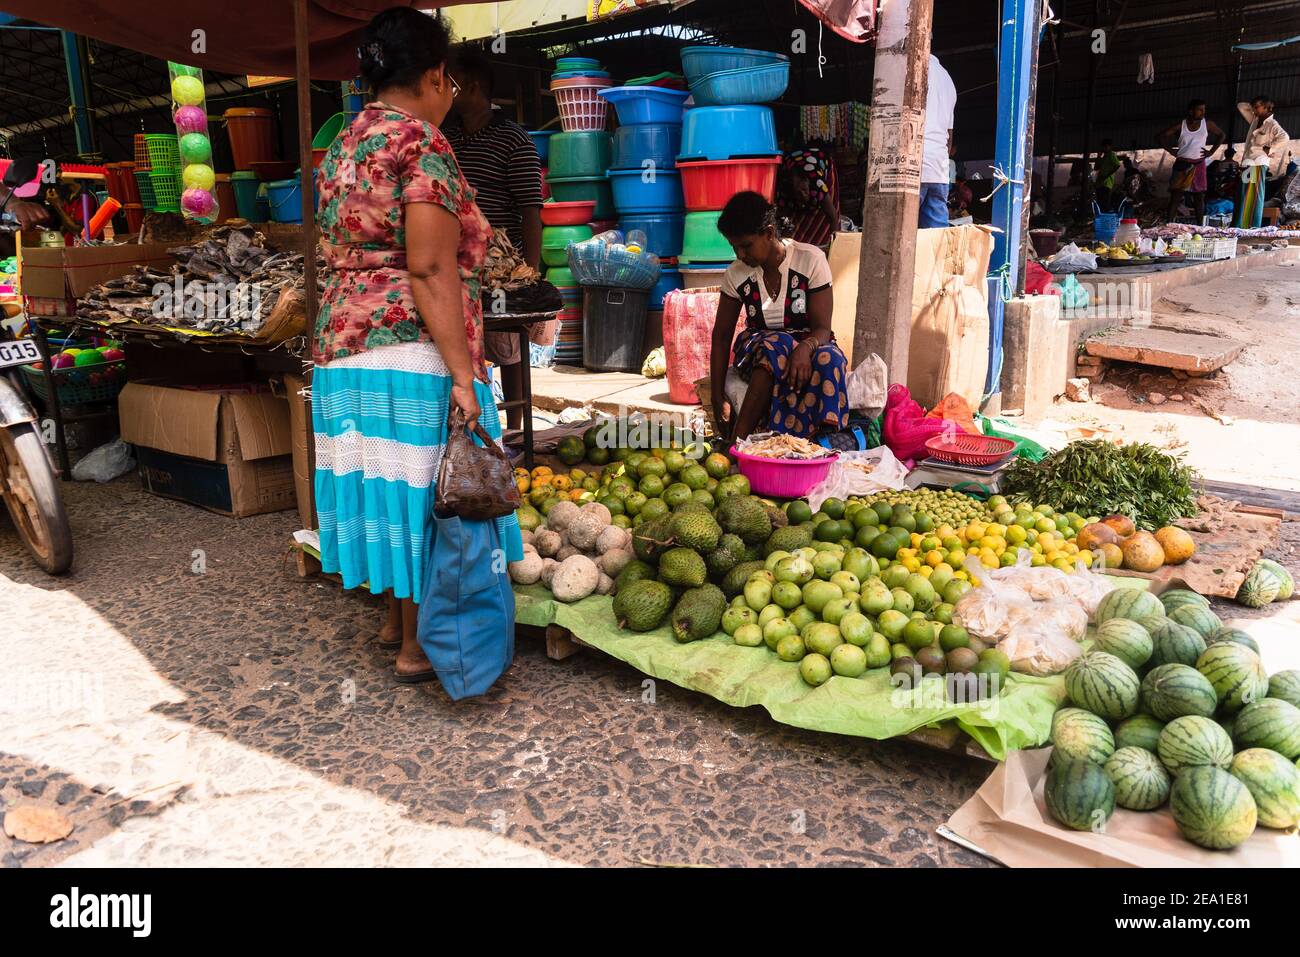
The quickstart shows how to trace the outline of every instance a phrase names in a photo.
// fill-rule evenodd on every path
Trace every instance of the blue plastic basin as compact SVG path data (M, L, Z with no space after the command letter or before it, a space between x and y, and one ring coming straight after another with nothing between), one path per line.
M528 135L531 139L537 151L542 166L546 167L549 154L549 145L550 137L556 134L558 130L540 130L538 131L529 131Z
M647 308L652 311L662 310L664 297L671 291L683 288L683 279L681 273L676 267L664 266L659 279L651 289L648 297Z
M597 94L614 105L620 124L657 123L682 123L683 104L690 94L684 91L652 86L624 86L602 89Z
M743 157L770 156L778 153L776 132L772 110L766 106L750 105L700 107L687 111L684 118L682 145L679 161L696 160L718 160Z
M678 123L666 124L637 124L620 126L613 134L613 149L611 166L616 169L635 169L645 168L648 162L661 169L670 169L674 167L681 144L682 126Z
M771 64L747 69L722 71L707 74L691 84L690 89L697 107L765 103L777 100L784 94L788 85L790 66L788 62L776 62Z
M645 233L647 239L645 248L662 259L676 257L681 254L683 243L684 214L680 212L664 213L625 214L620 216L619 227L626 235L634 230L640 230Z
M675 170L644 170L640 169L624 170L610 169L608 173L613 195L614 204L620 215L628 213L683 212L684 202L679 173Z
M684 74L689 84L693 84L705 75L721 71L746 69L763 66L780 61L788 62L789 58L783 54L760 50L723 46L697 46L684 47L680 55Z

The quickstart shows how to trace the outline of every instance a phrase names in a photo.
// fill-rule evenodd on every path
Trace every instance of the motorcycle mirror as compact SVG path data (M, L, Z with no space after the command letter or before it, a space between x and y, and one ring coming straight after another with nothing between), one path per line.
M40 164L36 160L25 158L11 160L3 176L3 184L11 189L15 195L21 198L28 198L36 194L39 190Z

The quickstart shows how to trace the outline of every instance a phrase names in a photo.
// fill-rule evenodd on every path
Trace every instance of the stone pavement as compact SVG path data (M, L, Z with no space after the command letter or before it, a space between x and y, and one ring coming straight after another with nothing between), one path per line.
M296 577L286 556L294 512L236 521L142 493L131 477L107 485L65 484L78 550L73 575L50 580L30 562L7 523L0 519L0 772L0 811L27 802L61 808L77 825L69 840L37 847L0 836L0 859L6 866L83 865L462 864L474 865L827 864L982 865L985 861L938 838L933 831L984 781L989 765L904 744L819 735L777 725L760 709L735 709L660 682L652 705L643 701L643 674L589 651L558 664L545 658L539 642L521 641L515 664L488 696L454 705L436 684L412 688L391 680L392 656L373 644L383 614L379 599Z

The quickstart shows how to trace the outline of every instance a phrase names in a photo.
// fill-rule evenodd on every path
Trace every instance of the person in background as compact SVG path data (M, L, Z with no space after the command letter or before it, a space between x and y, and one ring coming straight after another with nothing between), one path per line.
M952 79L937 57L930 55L921 176L920 203L918 214L918 228L939 228L948 226L949 161L953 153L952 134L957 93Z
M824 248L828 246L839 227L840 203L838 179L833 160L826 150L816 147L807 147L786 152L778 172L777 203L781 214L791 222L791 239Z
M1206 105L1204 100L1190 100L1184 118L1157 134L1157 143L1174 157L1169 188L1170 199L1167 218L1171 222L1175 220L1184 194L1189 194L1192 202L1194 222L1201 223L1205 214L1205 195L1208 188L1207 161L1226 139L1226 134L1206 116Z
M1274 105L1269 96L1259 95L1249 102L1237 103L1238 110L1250 124L1243 147L1240 197L1236 207L1236 227L1241 228L1258 228L1262 223L1265 183L1270 166L1276 158L1281 162L1290 137L1273 115Z
M447 128L446 135L466 179L475 192L477 204L494 229L504 230L527 264L537 269L541 258L541 224L542 188L540 160L528 132L492 106L492 69L491 61L476 47L461 47L451 68L460 88L454 106L459 122ZM493 332L487 334L487 356L502 369L503 390L507 400L515 401L522 398L522 363L530 360L522 354L517 333ZM524 409L515 406L506 411L510 428L520 428Z
M776 207L756 192L741 192L730 198L719 217L718 228L738 256L724 273L711 344L711 400L719 422L733 439L744 438L757 429L810 437L823 428L843 429L849 414L846 386L847 361L833 336L831 272L825 255L818 247L781 237ZM726 383L730 358L734 353L738 375L749 384L738 409L727 404ZM745 328L735 336L736 324L743 312Z
M415 684L437 678L417 639L417 608L436 531L433 515L438 463L447 440L449 407L461 410L471 426L480 419L488 436L499 441L501 429L483 355L481 292L490 228L439 127L451 106L457 85L445 68L451 38L443 19L402 6L379 13L363 30L359 70L375 97L330 147L320 167L319 221L325 285L313 335L312 415L316 454L315 488L323 570L341 574L346 589L366 584L373 594L389 593L389 618L380 636L380 645L400 644L395 667L396 681ZM523 559L522 541L514 515L496 521L507 560Z
M1099 154L1094 163L1095 178L1094 195L1099 208L1104 211L1113 211L1113 206L1117 175L1123 167L1123 163L1115 152L1112 140L1108 138L1102 140Z

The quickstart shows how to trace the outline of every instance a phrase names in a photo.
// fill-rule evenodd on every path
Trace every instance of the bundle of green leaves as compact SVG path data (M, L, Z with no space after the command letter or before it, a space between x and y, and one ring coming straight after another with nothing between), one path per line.
M1018 458L1007 472L1001 487L1005 494L1085 515L1123 514L1129 516L1140 527L1150 529L1162 527L1198 511L1192 486L1197 474L1179 458L1145 442L1118 446L1106 440L1079 440L1035 463Z

